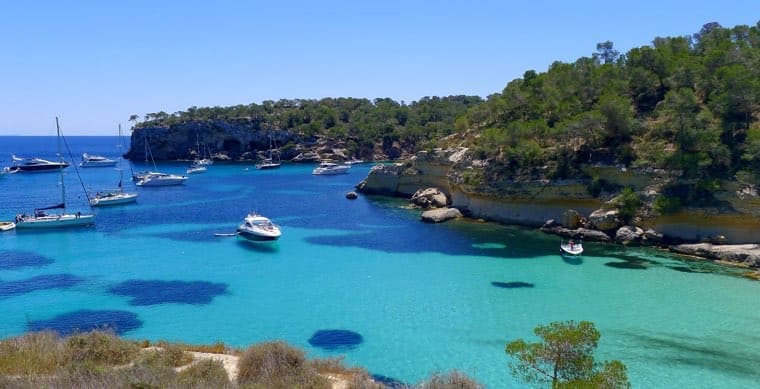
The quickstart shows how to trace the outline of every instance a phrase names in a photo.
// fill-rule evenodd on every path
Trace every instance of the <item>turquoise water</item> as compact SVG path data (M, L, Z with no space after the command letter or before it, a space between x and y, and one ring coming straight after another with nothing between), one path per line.
M587 253L580 260L564 259L557 254L558 238L528 230L464 220L435 225L420 223L418 211L406 209L402 200L361 196L352 202L343 196L366 175L370 165L353 166L349 175L318 177L310 175L311 165L290 165L274 171L256 171L252 165L215 164L205 174L193 175L183 187L127 188L140 194L137 205L95 209L98 219L95 227L57 232L14 231L0 234L0 337L18 335L30 329L49 327L65 330L75 326L111 323L127 338L207 343L219 340L237 346L279 338L306 349L313 356L345 355L348 363L360 365L377 374L413 384L433 373L457 368L493 388L525 386L510 376L503 347L512 338L531 338L534 326L556 320L592 320L603 334L597 357L624 361L634 387L754 387L760 379L760 337L755 329L760 318L760 283L742 279L732 271L704 263L684 262L656 251L587 244ZM0 177L0 219L59 201L58 174L16 175ZM283 237L275 244L257 244L212 235L232 231L249 210L266 214L282 227ZM55 138L0 137L0 159L9 161L9 154L55 156ZM68 138L74 156L84 151L116 156L115 138ZM109 168L79 170L87 188L114 187L118 173ZM89 210L73 168L65 176L70 211ZM311 345L308 340L319 330L347 330L362 337L339 338L329 345ZM186 164L166 163L161 170L183 172Z

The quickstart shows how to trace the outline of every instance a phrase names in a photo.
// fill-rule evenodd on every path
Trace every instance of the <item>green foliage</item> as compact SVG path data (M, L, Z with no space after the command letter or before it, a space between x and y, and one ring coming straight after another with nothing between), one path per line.
M47 331L30 333L19 337L0 342L0 375L25 375L48 374L58 369L68 362L64 350L56 333Z
M618 208L620 217L628 223L629 223L636 214L641 203L637 193L630 187L625 187L621 192L619 196L615 200L616 205Z
M229 379L228 375L221 361L207 359L196 362L188 368L178 373L177 378L180 387L187 388L231 388L233 386Z
M592 323L584 321L578 322L569 321L565 322L554 322L547 325L539 325L533 331L542 341L535 343L528 343L521 339L508 343L505 352L514 359L510 366L512 373L529 383L542 384L550 384L555 388L601 387L608 388L629 388L625 366L619 361L604 362L601 366L594 361L593 353L601 336Z
M682 209L682 204L680 198L676 197L671 197L663 195L659 195L655 200L653 204L653 208L658 214L665 215L676 213Z

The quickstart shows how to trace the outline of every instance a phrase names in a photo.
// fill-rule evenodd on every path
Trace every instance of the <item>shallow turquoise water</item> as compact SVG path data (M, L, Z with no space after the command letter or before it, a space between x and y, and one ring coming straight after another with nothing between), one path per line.
M269 339L284 339L317 356L345 354L347 362L364 366L374 373L414 384L434 372L458 369L495 388L525 386L509 376L504 346L511 338L531 338L533 326L556 320L591 320L603 334L597 357L620 360L627 364L633 387L751 387L760 381L760 337L755 329L760 318L760 285L708 264L682 262L654 251L587 244L587 254L578 262L557 256L558 239L533 231L465 220L438 225L420 224L418 211L404 209L404 201L363 196L351 202L343 195L365 176L370 166L356 166L345 176L315 177L309 173L314 166L292 165L273 171L256 171L252 165L216 165L205 174L192 176L184 187L131 189L141 193L137 205L97 209L96 227L60 232L12 232L0 234L0 336L14 336L59 315L88 310L110 312L129 338L207 343L220 340L238 347ZM0 178L0 220L58 200L57 174L17 175ZM275 244L255 244L212 235L216 232L231 232L244 215L255 209L282 225L283 237ZM316 331L326 329L350 330L361 335L362 343L332 351L312 346L308 341ZM102 188L115 185L116 171L103 168L80 171L87 187ZM84 151L107 154L114 139L69 138L75 156ZM74 171L69 168L65 179L72 211L87 208ZM21 154L28 138L0 137L0 152ZM185 164L163 164L164 170L183 172ZM54 138L38 138L51 143L37 152L45 153L55 149Z

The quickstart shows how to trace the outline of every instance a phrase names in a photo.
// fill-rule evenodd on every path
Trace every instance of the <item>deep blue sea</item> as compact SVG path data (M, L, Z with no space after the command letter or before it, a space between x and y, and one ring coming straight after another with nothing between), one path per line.
M49 327L64 332L109 325L127 338L205 343L220 341L239 347L279 338L305 349L312 356L344 355L347 363L366 367L371 373L407 383L417 383L433 373L457 369L492 388L525 387L509 374L505 343L518 337L533 340L534 326L560 320L590 320L603 333L596 358L623 360L635 388L673 388L756 387L760 379L760 283L739 277L737 271L702 262L687 262L655 250L588 244L582 258L564 259L558 254L559 239L536 231L467 220L432 225L419 222L419 210L408 209L403 200L362 196L352 202L344 197L367 173L371 165L355 165L346 176L312 176L313 165L286 165L275 171L257 171L252 164L216 164L177 187L137 188L125 178L126 190L139 192L137 204L95 209L97 221L93 227L46 232L22 231L0 232L0 337L13 336ZM58 173L8 175L0 178L0 220L11 220L15 214L61 201ZM283 237L275 243L255 244L233 237L216 237L214 233L231 233L249 211L258 211L282 226ZM10 165L10 154L56 159L56 137L0 137L0 166ZM120 154L117 137L67 137L75 163L83 151L113 157ZM85 189L93 191L116 186L119 172L112 168L79 169ZM73 166L65 174L68 211L91 211ZM188 163L159 163L159 169L183 174Z

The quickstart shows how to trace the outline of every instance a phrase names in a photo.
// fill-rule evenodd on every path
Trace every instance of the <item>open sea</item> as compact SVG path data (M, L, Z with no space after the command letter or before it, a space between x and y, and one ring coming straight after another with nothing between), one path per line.
M627 365L630 379L635 388L757 388L760 381L760 283L739 277L741 271L680 259L652 249L586 244L583 257L565 259L558 254L559 238L538 231L467 220L428 225L419 221L419 211L406 208L404 200L364 196L352 201L343 196L369 172L370 164L355 165L347 175L311 176L312 165L290 164L277 170L259 171L251 164L213 164L206 173L191 176L184 186L136 189L129 179L129 162L123 166L126 190L140 193L136 204L94 209L98 219L93 227L41 232L16 230L0 234L0 337L16 336L31 330L50 328L63 332L108 325L127 338L205 343L220 341L239 347L278 338L305 349L310 356L345 356L345 362L367 368L372 374L405 383L417 383L433 373L458 369L491 388L526 387L510 375L504 344L517 338L532 340L534 326L560 320L588 320L594 322L602 335L596 359L618 359ZM0 178L0 221L60 201L59 174L53 173L5 175ZM234 237L216 237L214 233L231 233L250 211L257 211L281 226L283 236L275 243L254 244ZM56 159L56 137L0 137L0 166L10 166L10 154ZM83 152L118 157L118 137L67 137L76 164ZM117 186L119 172L113 168L78 168L85 188L94 191ZM68 212L91 211L73 165L65 170ZM159 163L159 170L184 174L188 163ZM132 168L140 171L146 166L138 162Z

